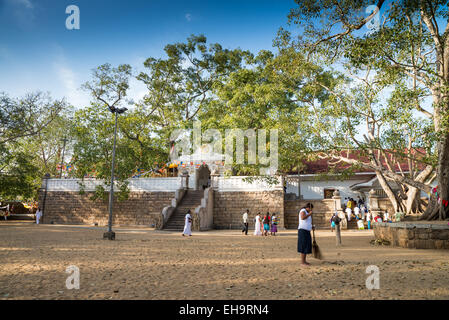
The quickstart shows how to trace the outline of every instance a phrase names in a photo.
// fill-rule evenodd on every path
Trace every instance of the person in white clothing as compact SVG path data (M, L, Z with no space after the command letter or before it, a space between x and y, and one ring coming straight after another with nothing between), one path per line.
M357 206L355 206L354 211L354 213L357 218L361 219L360 212L360 208Z
M40 206L36 212L36 224L39 224L39 221L42 216L42 212Z
M351 208L347 207L346 210L347 217L348 223L351 219L352 212Z
M362 216L362 220L365 220L366 210L366 208L364 204L362 204L360 208L361 216Z
M301 263L304 267L310 265L306 260L306 255L312 253L312 247L311 230L313 229L311 216L313 212L313 204L307 203L305 207L300 210L299 214L298 237L298 241L297 250L301 255Z
M191 227L192 221L191 212L189 209L185 217L185 223L183 232L182 236L188 235L191 236Z
M261 229L260 216L260 212L256 215L255 220L255 228L254 235L259 236L263 235L262 234Z

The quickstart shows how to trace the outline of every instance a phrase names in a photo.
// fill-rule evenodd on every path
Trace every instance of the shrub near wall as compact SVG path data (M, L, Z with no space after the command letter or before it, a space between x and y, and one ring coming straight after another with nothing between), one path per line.
M81 195L78 191L70 192L49 191L47 193L43 218L43 223L47 224L53 222L57 224L85 224L92 225L97 222L99 226L106 226L108 223L109 210L108 212L108 201L99 200L93 201L89 199L92 195L91 191ZM129 226L138 225L151 226L156 224L159 220L163 207L168 206L174 196L174 192L131 192L127 200L119 202L115 200L113 210L113 225L125 225ZM39 200L39 206L43 208L43 192L40 193Z

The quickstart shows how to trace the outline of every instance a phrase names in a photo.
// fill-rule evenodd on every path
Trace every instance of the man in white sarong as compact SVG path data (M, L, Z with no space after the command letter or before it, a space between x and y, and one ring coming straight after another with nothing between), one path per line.
M354 209L354 213L356 217L361 219L360 210L361 209L357 206L355 206Z
M346 210L347 218L348 222L352 220L351 219L352 212L351 208L347 207Z
M39 224L39 221L42 216L42 212L40 208L38 208L38 210L36 212L36 224Z
M192 221L191 212L189 209L185 217L185 223L183 232L182 236L188 235L191 236L191 227Z
M362 216L362 220L365 220L366 210L366 208L364 204L362 204L360 208L361 216Z
M255 218L255 228L254 235L258 236L262 235L261 231L260 214L261 213L258 213Z

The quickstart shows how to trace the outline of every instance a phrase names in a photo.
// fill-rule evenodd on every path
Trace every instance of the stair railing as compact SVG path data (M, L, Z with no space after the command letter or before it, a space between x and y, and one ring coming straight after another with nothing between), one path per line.
M181 187L181 188L175 191L175 196L171 201L171 205L164 207L160 215L159 221L158 222L155 228L159 230L163 229L173 213L183 198L187 191L187 188Z
M198 231L204 231L209 230L213 228L213 220L214 192L212 187L204 189L204 194L201 200L201 204L195 208L194 212L193 223L193 230Z

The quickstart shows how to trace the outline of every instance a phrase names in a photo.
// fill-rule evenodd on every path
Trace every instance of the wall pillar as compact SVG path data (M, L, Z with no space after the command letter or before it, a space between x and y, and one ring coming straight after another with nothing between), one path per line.
M185 190L187 190L189 187L189 175L187 171L183 171L183 173L181 175L181 188Z
M372 214L372 217L374 217L381 213L381 210L379 206L379 196L376 194L374 189L371 189L369 193L369 207Z
M45 219L46 221L45 214L45 209L47 197L48 181L50 179L50 175L48 172L43 178L41 187L38 192L38 205L41 209L42 215L40 221L40 223L44 223Z
M347 222L344 211L343 211L341 203L341 196L339 190L335 190L333 194L332 200L333 198L334 200L335 211L336 211L338 216L341 220L340 225L341 229L347 229Z
M220 175L216 173L215 169L212 174L211 172L211 187L213 190L217 190L218 188L218 178Z

